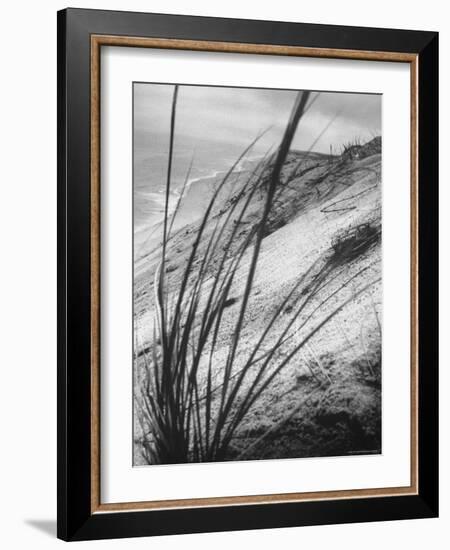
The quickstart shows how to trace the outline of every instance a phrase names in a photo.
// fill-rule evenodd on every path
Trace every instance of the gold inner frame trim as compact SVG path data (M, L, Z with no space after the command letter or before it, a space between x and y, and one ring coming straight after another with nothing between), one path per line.
M418 111L418 58L417 54L375 51L353 50L223 42L100 35L91 35L90 98L91 126L90 130L91 228L91 449L91 513L188 508L312 501L412 495L418 494ZM102 46L135 47L215 52L363 60L410 63L411 114L410 118L411 138L411 216L411 393L411 424L410 485L403 487L374 488L346 490L204 498L111 503L101 503L100 480L100 316L100 195L101 191L100 176L100 51Z

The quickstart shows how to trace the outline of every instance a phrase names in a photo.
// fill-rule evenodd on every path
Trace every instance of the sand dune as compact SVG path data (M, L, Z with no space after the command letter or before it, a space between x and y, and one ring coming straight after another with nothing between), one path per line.
M272 209L258 262L233 373L237 372L284 299L303 276L303 281L278 316L261 349L261 353L271 349L289 322L289 314L308 293L317 281L322 281L322 288L289 331L282 353L289 354L303 337L344 302L350 300L348 304L318 331L287 364L252 409L235 438L229 459L235 459L245 447L252 449L244 458L273 458L381 452L381 246L381 140L377 139L340 157L291 152L282 172L282 190ZM153 278L159 259L160 251L156 237L135 267L135 321L136 341L135 382L139 383L144 355L153 347L154 299ZM212 179L197 182L189 191L180 213L180 221L171 240L167 273L169 288L176 289L180 285L184 266L199 229L198 212L204 211L216 181ZM246 252L237 271L214 353L214 383L219 387L234 325L238 314L252 252L251 246ZM236 176L221 194L205 232L207 236L229 210L243 184L244 178ZM230 261L251 230L263 206L263 194L256 195L244 219L240 220L237 239L229 251ZM139 422L135 422L135 463L143 463L139 451L139 440L142 435ZM212 261L209 278L203 289L205 301L216 276ZM353 299L351 298L370 283L369 288ZM201 265L201 247L196 269ZM263 444L257 443L264 434Z

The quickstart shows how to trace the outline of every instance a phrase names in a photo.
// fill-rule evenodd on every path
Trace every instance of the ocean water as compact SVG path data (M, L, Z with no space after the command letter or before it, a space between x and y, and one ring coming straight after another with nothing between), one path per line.
M219 143L206 140L192 144L187 139L185 145L180 139L181 143L175 144L174 150L168 208L170 214L175 207L186 180L187 184L183 198L187 203L183 209L183 215L177 215L177 224L189 223L202 214L214 188L214 183L234 165L242 153L242 147L228 143ZM164 218L168 164L168 146L160 141L148 139L135 140L133 189L134 213L135 261L148 251L146 244L152 241L158 234ZM261 156L251 152L236 167L237 172L249 169Z

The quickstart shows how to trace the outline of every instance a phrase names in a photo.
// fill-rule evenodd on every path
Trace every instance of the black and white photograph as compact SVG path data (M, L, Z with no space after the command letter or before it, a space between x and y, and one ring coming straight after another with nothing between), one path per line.
M383 0L368 6L359 0L310 2L254 2L77 0L70 8L61 0L27 1L3 4L2 113L2 258L1 287L2 337L2 547L6 549L60 550L62 542L83 542L82 550L142 550L304 549L360 550L445 548L450 535L450 431L449 366L450 300L450 215L450 163L446 161L450 132L450 102L439 98L450 96L450 36L446 4L435 0L406 9L404 4Z
M382 341L381 182L382 164L381 95L327 92L142 83L133 83L134 353L134 466L160 464L381 454Z

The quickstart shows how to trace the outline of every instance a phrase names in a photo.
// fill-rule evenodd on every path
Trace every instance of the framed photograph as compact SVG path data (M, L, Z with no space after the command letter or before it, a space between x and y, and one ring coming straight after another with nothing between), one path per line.
M438 34L433 32L349 27L74 9L58 12L58 344L58 537L75 540L433 517L438 515L437 229L438 161Z

